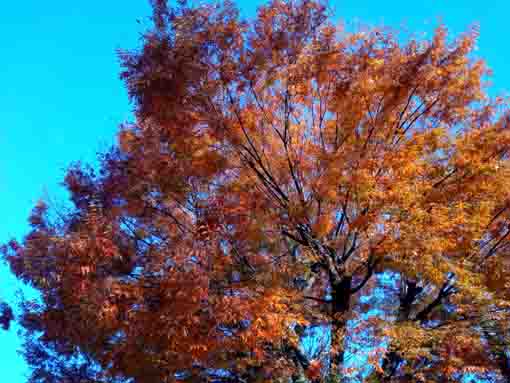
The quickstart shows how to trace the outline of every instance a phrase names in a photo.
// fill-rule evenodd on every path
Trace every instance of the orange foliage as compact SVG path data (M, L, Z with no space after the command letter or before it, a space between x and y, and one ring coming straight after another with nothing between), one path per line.
M239 376L289 376L304 367L310 380L319 377L321 362L299 363L295 325L327 321L333 325L333 348L338 347L351 301L375 272L394 271L427 287L426 293L402 302L403 321L396 324L400 350L411 359L431 356L422 344L443 344L447 331L423 331L425 321L438 317L441 304L450 303L456 314L440 320L474 324L496 307L508 305L505 277L492 275L495 265L507 263L510 133L504 100L490 100L485 92L484 77L489 73L484 63L471 58L477 34L474 29L449 44L445 27L439 27L431 41L411 40L404 45L393 31L378 29L346 34L329 23L325 4L309 0L291 2L275 0L260 8L252 24L241 21L233 4L167 7L164 1L155 2L154 28L145 34L141 50L121 53L124 80L136 107L136 123L121 126L117 147L102 156L99 176L81 166L70 167L65 182L75 208L57 221L48 218L45 206L38 204L30 221L33 228L23 243L6 250L14 273L40 290L45 304L37 328L45 333L47 344L72 343L92 357L111 376L133 377L138 382L160 381L184 370L202 377L206 368L224 368ZM464 326L458 337L477 337L472 326ZM322 299L330 290L331 300Z

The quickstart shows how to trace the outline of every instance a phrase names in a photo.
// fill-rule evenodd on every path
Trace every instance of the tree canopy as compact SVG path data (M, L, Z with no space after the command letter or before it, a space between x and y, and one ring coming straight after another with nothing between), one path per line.
M327 4L313 0L273 0L259 9L255 20L243 21L232 2L168 6L165 0L153 0L153 26L144 34L140 49L120 52L124 80L135 108L135 121L120 126L117 145L101 155L98 169L77 163L70 166L64 181L73 205L67 209L52 210L41 200L30 217L31 230L21 242L12 241L4 246L4 254L15 275L41 292L41 302L23 302L20 320L28 337L24 355L34 368L30 382L161 382L214 380L236 382L342 380L346 340L353 336L346 324L356 305L373 305L365 296L376 275L398 275L399 294L393 320L379 327L389 341L371 357L376 381L441 381L461 372L495 372L510 378L509 358L506 353L509 308L510 162L510 134L507 101L487 96L488 67L472 55L477 36L476 27L456 39L449 39L445 26L438 27L430 40L410 39L404 43L394 31L379 27L351 33L333 25ZM299 344L304 334L315 325L331 333L325 358L310 358Z

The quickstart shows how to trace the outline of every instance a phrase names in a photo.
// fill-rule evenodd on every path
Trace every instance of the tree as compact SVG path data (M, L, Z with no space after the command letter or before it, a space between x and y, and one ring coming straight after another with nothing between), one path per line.
M0 326L5 330L9 330L11 321L14 319L14 315L12 309L8 304L4 302L0 302Z
M477 326L487 317L506 329L508 306L504 277L493 281L492 262L505 263L508 249L510 144L506 102L487 98L485 91L486 66L472 57L476 28L449 44L445 27L439 27L431 41L411 40L403 45L392 31L378 29L348 34L330 24L326 5L315 0L273 1L261 8L251 24L240 19L233 3L167 6L165 0L153 1L153 27L144 35L141 49L122 53L123 77L135 106L136 121L120 127L118 146L103 154L98 172L79 164L71 166L64 181L74 207L52 219L44 202L37 205L30 219L33 228L22 243L11 242L4 253L16 275L40 290L44 304L37 309L27 308L22 317L36 323L42 345L57 350L71 347L95 362L107 377L143 382L200 381L216 373L218 379L242 382L284 378L318 380L340 376L346 319L362 289L375 273L398 272L403 280L398 320L387 334L392 337L390 354L404 360L417 379L430 373L451 375L460 368L494 368ZM332 330L329 365L309 360L299 347L300 336L308 325L325 325ZM476 367L468 347L488 356ZM432 363L439 356L449 356L450 364Z

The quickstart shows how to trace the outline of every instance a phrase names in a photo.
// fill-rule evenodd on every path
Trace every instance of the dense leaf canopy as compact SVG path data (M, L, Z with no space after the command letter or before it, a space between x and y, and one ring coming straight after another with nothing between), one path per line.
M400 292L393 322L380 326L390 341L372 360L379 381L440 381L461 371L510 373L505 349L508 326L510 139L506 100L487 97L485 81L489 72L484 63L473 58L476 28L453 41L440 26L430 41L413 39L405 42L395 33L380 27L350 34L330 22L327 5L313 0L271 1L249 22L241 20L233 3L168 6L164 0L153 0L153 26L144 34L141 49L121 53L123 77L135 107L136 121L120 126L118 145L102 155L98 170L77 163L70 167L64 182L73 202L70 209L50 209L43 201L36 206L30 219L32 229L21 243L12 241L4 247L5 256L16 276L40 290L41 303L24 302L20 321L28 335L25 355L34 368L31 382L96 381L171 382L177 380L254 382L341 379L345 343L352 335L345 324L377 275L397 274ZM326 359L310 359L300 346L300 339L310 326L322 326L332 333Z

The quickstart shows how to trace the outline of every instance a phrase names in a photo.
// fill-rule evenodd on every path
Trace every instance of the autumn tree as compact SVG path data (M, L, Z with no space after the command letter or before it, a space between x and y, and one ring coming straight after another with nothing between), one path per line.
M12 309L8 304L4 302L0 302L0 326L5 330L9 330L11 321L14 319L14 315Z
M221 370L222 379L241 382L286 379L317 381L340 377L346 324L353 302L375 273L398 272L403 284L397 321L386 332L392 341L381 370L388 379L412 373L417 380L430 374L428 361L442 359L448 363L434 363L434 374L450 375L464 368L499 369L478 327L486 317L499 329L508 328L507 259L509 228L509 164L510 133L504 100L487 97L485 80L489 72L484 63L473 58L476 28L450 42L445 27L439 27L430 41L411 39L405 44L393 31L377 28L350 34L330 23L327 5L313 0L286 1L274 0L259 9L254 21L242 21L231 2L169 7L164 0L153 0L153 26L144 35L140 49L121 52L124 80L135 108L136 121L120 126L118 145L102 155L98 171L76 163L69 168L64 184L71 195L72 209L52 216L43 202L36 206L30 220L32 229L21 243L11 242L4 252L15 274L41 291L42 305L25 309L21 320L40 334L39 343L27 345L82 353L99 367L105 379L131 379L136 382L202 381ZM311 325L324 325L332 331L329 364L307 358L298 346L301 334ZM391 364L404 359L407 371Z

